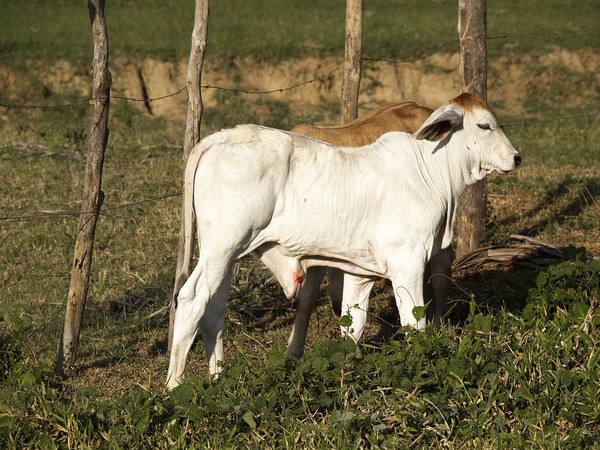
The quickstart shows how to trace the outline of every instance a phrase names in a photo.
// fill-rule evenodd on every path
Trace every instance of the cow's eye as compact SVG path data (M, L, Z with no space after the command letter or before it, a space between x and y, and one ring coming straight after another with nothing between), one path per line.
M483 130L491 130L491 128L489 124L487 123L482 123L478 124L478 127Z

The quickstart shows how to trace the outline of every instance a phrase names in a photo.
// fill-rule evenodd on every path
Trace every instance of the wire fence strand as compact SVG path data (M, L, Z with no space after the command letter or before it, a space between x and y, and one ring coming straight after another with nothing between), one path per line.
M15 216L0 216L0 221L8 222L15 221L13 222L21 221L54 219L68 217L77 217L82 215L95 214L99 211L53 211L45 212L43 211L34 213ZM148 198L139 201L126 203L121 205L109 207L103 207L99 212L103 215L110 212L119 210L132 208L136 206L162 201L182 196L182 191L161 196Z
M202 85L201 88L243 94L265 95L285 92L326 79L340 70L344 61L343 57L333 68L313 78L293 83L284 87L265 90L254 90L237 87L230 87L214 85ZM437 53L459 43L458 38L450 41L440 44L418 56L402 59L395 59L383 57L372 58L363 56L362 60L368 62L382 62L395 65L414 63L427 59ZM564 31L531 32L516 34L510 34L487 37L488 41L497 40L521 39L530 37L561 36L577 35L600 32L600 27L580 30ZM83 104L107 100L103 97L97 98L90 98L78 99L68 103L53 105L43 105L31 103L18 104L0 101L0 107L5 108L32 109L53 109L74 107ZM186 90L185 85L175 92L152 98L139 98L123 96L110 96L110 100L119 100L144 103L148 105L152 103L171 98L179 95Z
M344 61L343 57L336 65L321 74L309 79L296 82L284 87L266 90L253 90L236 87L229 87L213 85L202 85L201 88L242 94L265 95L290 91L306 85L326 79L341 70ZM12 216L0 216L0 222L16 222L36 220L45 220L68 217L77 217L81 215L99 213L96 211L43 211L34 213ZM361 59L366 62L381 62L396 65L414 63L425 60L435 54L458 44L459 40L455 39L436 46L414 57L399 59L380 57L375 58L367 57ZM0 101L0 107L8 109L33 109L48 110L74 107L85 104L92 104L97 101L107 101L106 97L92 98L77 99L67 103L52 105L35 104L30 102L19 104ZM600 27L579 30L534 32L500 35L487 37L488 41L518 39L537 37L553 36L557 37L600 32ZM522 127L543 123L587 119L600 116L600 111L582 114L539 120L530 120L502 125L503 128ZM105 214L110 212L165 200L181 196L181 192L177 192L111 207L103 207L100 213ZM187 87L183 86L175 92L152 98L138 98L118 95L110 96L110 100L117 100L149 104L175 97L185 92Z

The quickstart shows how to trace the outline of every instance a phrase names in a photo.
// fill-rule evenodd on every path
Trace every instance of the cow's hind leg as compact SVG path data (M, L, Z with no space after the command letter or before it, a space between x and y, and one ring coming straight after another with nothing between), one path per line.
M214 376L218 375L222 371L222 367L224 359L223 342L223 333L226 309L233 271L229 270L214 294L207 303L204 314L200 321L200 330L206 353L206 357L209 364L209 373Z
M211 375L217 373L223 358L222 333L225 310L231 279L231 268L228 260L215 264L214 260L209 266L204 260L200 261L179 293L173 331L173 337L167 381L168 388L172 389L181 383L188 353L192 345L199 328L201 328Z

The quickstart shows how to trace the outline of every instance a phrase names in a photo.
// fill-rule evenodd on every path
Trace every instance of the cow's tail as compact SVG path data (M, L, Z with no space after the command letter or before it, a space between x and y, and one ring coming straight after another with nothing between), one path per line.
M199 142L193 149L188 158L184 174L182 208L182 222L181 226L175 280L175 284L173 292L173 301L175 302L181 288L190 276L193 257L193 250L195 235L195 229L194 224L195 220L194 201L194 187L198 165L203 153L211 146Z

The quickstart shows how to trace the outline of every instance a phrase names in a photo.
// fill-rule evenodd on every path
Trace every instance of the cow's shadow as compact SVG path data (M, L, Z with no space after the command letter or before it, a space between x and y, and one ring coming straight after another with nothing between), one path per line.
M454 270L449 293L449 300L444 321L453 325L460 326L468 319L473 301L479 313L492 316L504 309L517 316L527 303L529 290L535 286L538 273L550 265L575 258L577 253L575 249L567 248L551 262L547 258L543 264L536 263L535 259L518 261L504 265L486 264L466 270ZM226 341L240 331L262 341L266 334L272 346L284 346L293 324L296 314L294 301L286 299L281 288L272 275L255 257L250 257L238 263L227 310L225 337ZM379 345L397 337L402 329L391 284L387 279L375 282L371 295L364 343ZM341 338L339 320L333 313L325 282L313 313L307 339L307 349L317 340ZM166 342L156 342L156 354L166 352ZM168 326L164 318L160 326ZM201 345L201 335L196 343Z
M468 321L474 305L477 313L492 317L505 311L518 317L530 300L529 291L536 286L538 274L552 265L574 259L576 254L582 255L574 249L568 249L562 258L557 258L553 263L536 266L532 263L527 267L518 266L504 267L485 265L474 270L464 271L456 271L453 275L446 312L443 322L453 327L460 327ZM393 295L393 289L388 281L373 291L364 342L377 347L393 339L402 339L403 332Z
M534 238L550 226L562 225L572 218L580 216L589 208L597 204L600 196L600 178L575 178L567 175L556 186L550 186L543 196L539 197L533 206L524 210L517 209L504 217L497 220L494 226L515 228L515 223L523 222L527 224L516 232Z

